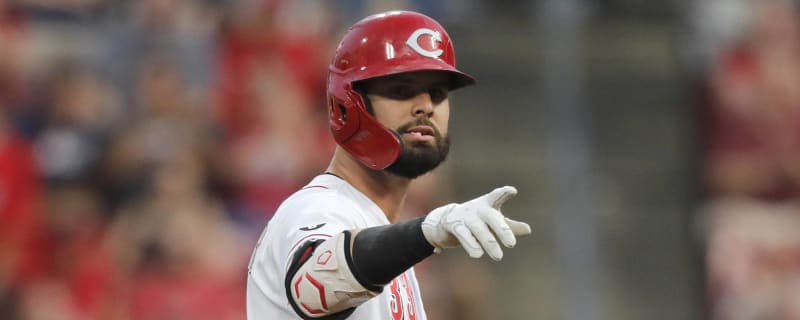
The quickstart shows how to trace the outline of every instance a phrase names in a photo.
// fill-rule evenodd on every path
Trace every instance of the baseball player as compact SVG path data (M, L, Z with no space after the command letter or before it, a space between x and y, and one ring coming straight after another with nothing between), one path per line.
M403 204L411 180L435 168L446 158L448 151L449 91L473 84L474 79L456 69L453 46L448 35L439 23L422 14L405 11L392 11L367 17L353 25L341 40L330 66L327 90L330 129L338 145L327 170L283 202L259 239L250 261L247 288L247 319L301 319L426 320L413 265L444 248L462 246L471 257L478 258L485 253L497 261L504 255L500 246L513 247L517 237L531 233L529 225L506 218L500 211L502 204L517 193L512 186L501 187L470 201L445 205L420 218L399 222L394 221Z

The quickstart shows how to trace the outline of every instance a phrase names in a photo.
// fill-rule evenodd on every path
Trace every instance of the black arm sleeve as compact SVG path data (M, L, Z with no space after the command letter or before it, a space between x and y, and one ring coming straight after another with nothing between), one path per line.
M421 228L424 217L393 224L363 229L355 237L352 250L352 263L356 270L355 274L360 278L359 282L365 282L375 286L384 286L397 276L432 254L434 249L425 238Z

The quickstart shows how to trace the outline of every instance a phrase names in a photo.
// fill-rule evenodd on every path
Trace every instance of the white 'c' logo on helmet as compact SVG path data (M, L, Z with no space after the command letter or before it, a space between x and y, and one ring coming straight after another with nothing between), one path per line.
M426 57L433 58L437 58L443 53L443 49L437 49L432 51L422 48L419 44L420 37L424 35L430 35L433 40L437 42L442 42L442 40L440 32L425 28L420 28L413 32L406 42L406 44L419 54Z

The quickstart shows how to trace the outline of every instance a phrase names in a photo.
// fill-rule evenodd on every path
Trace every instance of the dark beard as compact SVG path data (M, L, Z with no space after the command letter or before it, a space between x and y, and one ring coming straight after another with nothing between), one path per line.
M418 121L418 122L407 124L397 130L401 135L413 126L422 125L427 125L433 128L435 132L433 145L426 142L418 141L408 144L404 144L399 158L385 170L393 174L410 179L416 178L434 169L445 160L449 152L450 142L449 136L443 136L433 125L426 121Z

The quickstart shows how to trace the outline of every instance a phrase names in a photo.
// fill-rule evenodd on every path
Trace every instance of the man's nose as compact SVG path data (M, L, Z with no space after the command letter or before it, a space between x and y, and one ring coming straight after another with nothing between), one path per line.
M412 112L415 117L421 116L425 116L429 117L433 115L434 109L434 104L429 93L424 91L412 99L414 99L414 103L413 107Z

